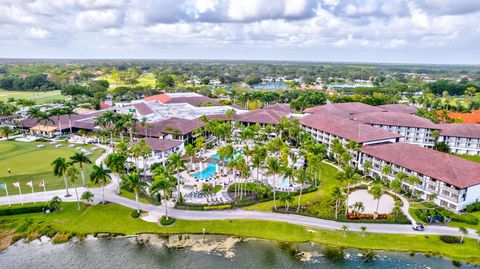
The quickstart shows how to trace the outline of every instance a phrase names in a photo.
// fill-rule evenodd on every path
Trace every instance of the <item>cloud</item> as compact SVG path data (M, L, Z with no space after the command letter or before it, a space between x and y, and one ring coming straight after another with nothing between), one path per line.
M27 53L36 46L54 51L76 51L80 49L97 53L119 53L143 51L152 57L156 57L155 52L174 54L181 58L183 53L201 48L214 48L208 54L215 58L215 51L221 50L225 52L239 50L253 55L263 49L270 51L287 49L298 54L308 50L316 51L327 50L337 51L346 49L357 50L382 50L400 53L420 50L445 51L453 48L465 51L478 51L480 20L480 1L456 0L260 0L32 0L26 1L0 0L0 38L17 50ZM0 43L0 56L9 56L5 51ZM238 56L232 52L231 58ZM115 48L117 52L107 48Z

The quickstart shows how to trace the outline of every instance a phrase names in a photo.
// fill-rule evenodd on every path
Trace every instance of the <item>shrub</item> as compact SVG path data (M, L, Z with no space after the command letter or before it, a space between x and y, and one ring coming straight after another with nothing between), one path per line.
M441 235L440 238L440 240L448 244L461 244L461 237L457 236L445 235Z
M476 202L476 203L471 204L466 207L466 211L472 213L470 212L475 212L480 211L480 202Z
M132 210L130 214L131 217L133 218L137 218L141 215L140 214L137 210Z
M10 208L0 209L0 216L17 215L21 214L38 213L43 212L43 211L45 207L44 205L35 205L31 206L13 207Z
M166 216L162 216L160 220L160 224L163 226L169 226L173 224L176 220L175 218L171 217L166 218Z
M226 204L222 205L219 205L205 206L204 205L203 210L218 210L231 209L232 207L232 205L230 204Z

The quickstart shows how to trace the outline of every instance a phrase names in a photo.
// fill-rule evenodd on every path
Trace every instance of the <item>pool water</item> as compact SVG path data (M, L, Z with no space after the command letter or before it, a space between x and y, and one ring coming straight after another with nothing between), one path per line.
M290 187L290 183L288 179L284 178L277 178L275 179L276 187L279 188L288 188ZM272 182L273 184L273 181Z
M209 157L212 158L216 160L219 160L220 162L220 156L218 154L214 154ZM234 159L235 158L241 155L241 153L238 153L234 155ZM227 158L226 157L225 162L229 162L231 159L232 158Z
M215 176L216 169L216 165L213 163L208 163L206 169L200 172L191 175L194 177L200 179L207 179Z

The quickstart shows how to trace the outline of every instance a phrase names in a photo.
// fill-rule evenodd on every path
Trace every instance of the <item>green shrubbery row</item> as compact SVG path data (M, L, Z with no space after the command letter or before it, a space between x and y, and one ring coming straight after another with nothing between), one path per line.
M457 236L445 235L440 235L440 240L446 243L451 244L461 244L462 242L461 237Z
M0 216L17 215L21 214L38 213L43 212L46 207L45 205L34 205L32 206L14 207L2 209L0 209Z
M478 218L472 215L464 214L456 214L446 209L436 206L435 207L431 207L427 209L415 209L414 212L415 216L419 219L426 223L428 223L428 216L432 216L439 215L443 217L449 217L453 221L464 223L472 225L478 225L479 221ZM427 203L426 206L430 206Z
M467 206L466 209L467 212L472 213L470 212L475 212L480 211L480 202L477 202Z

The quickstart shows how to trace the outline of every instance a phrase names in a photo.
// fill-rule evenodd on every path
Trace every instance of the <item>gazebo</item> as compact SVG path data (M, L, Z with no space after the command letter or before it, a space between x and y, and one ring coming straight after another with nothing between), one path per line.
M55 132L57 131L57 127L56 126L42 125L37 125L30 128L30 131L35 134L48 137L53 137Z

